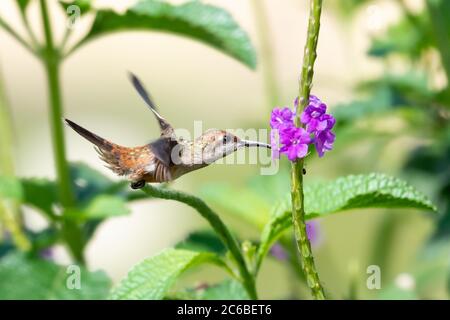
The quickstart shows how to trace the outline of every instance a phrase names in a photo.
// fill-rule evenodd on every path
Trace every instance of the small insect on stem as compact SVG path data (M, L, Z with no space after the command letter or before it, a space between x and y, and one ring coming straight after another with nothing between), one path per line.
M306 175L307 172L305 168L302 168L303 175Z

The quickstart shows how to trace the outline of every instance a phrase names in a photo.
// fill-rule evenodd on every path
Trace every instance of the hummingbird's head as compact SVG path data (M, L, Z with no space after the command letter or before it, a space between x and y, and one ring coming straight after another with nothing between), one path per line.
M234 152L239 148L250 147L261 147L270 148L272 147L268 144L256 141L243 140L236 136L224 130L211 129L206 131L203 135L196 139L196 145L202 147L202 152L203 162L209 164Z

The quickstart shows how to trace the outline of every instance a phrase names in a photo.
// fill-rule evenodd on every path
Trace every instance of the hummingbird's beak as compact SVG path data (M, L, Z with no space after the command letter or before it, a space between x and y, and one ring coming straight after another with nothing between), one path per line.
M271 145L269 144L264 143L256 141L240 140L241 146L250 147L267 147L265 148L271 149Z

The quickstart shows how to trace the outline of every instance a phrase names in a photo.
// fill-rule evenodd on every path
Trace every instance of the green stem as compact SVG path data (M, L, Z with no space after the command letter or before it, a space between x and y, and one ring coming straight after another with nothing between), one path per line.
M277 86L275 62L273 54L272 45L270 41L270 31L268 27L268 22L267 15L265 10L263 1L259 0L252 0L252 4L255 18L257 35L260 43L260 53L259 55L261 62L260 64L262 68L265 91L270 110L279 103L279 91Z
M59 47L60 52L64 53L66 49L66 46L71 34L72 30L73 29L67 28L65 33L64 34L63 39Z
M30 52L34 55L37 56L37 54L35 50L13 29L0 17L0 27L1 27L9 34L14 38Z
M31 28L27 18L25 10L18 10L20 11L21 19L25 27L32 44L32 48L34 48L34 50L38 50L39 48L39 44L35 35Z
M153 186L148 185L142 190L148 195L153 197L181 202L193 208L199 212L201 216L207 220L229 250L237 264L243 285L251 299L257 299L257 295L254 278L249 270L237 240L233 236L217 214L202 200L191 195L172 190L153 187Z
M319 276L316 270L310 242L307 235L305 218L303 186L303 170L304 160L301 159L292 164L291 179L292 217L295 236L302 266L306 279L307 283L311 290L312 294L315 299L325 299L324 291L320 282ZM320 19L322 4L322 0L310 0L310 13L308 25L307 38L304 53L303 63L299 88L299 104L295 121L298 127L300 124L300 116L309 101L309 97L312 84L314 63L316 58L316 51L320 25Z
M18 205L16 202L4 200L0 199L0 220L4 225L6 229L10 232L12 239L19 250L26 251L31 250L31 244L28 238L24 234L19 222L16 218L18 215Z
M6 99L5 95L3 91L1 75L0 76L0 173L4 174L8 174L12 175L14 171L13 148L13 144L11 119L7 105Z
M62 117L63 117L63 109L61 96L60 77L60 57L59 52L54 48L50 22L47 9L47 5L45 0L40 0L41 12L43 23L46 42L46 46L43 55L44 64L47 76L49 92L50 108L51 106L50 119L54 151L55 164L57 169L57 176L61 202L66 207L72 207L74 203L74 199L72 191L69 168L65 152L65 144Z
M49 92L50 110L50 119L54 152L54 159L57 171L57 175L59 194L61 203L65 209L74 207L75 203L70 176L69 166L66 158L64 133L62 120L63 116L63 110L60 81L60 76L61 54L54 45L47 5L45 0L40 0L40 5L45 37L45 48L41 54L46 72ZM61 232L63 237L66 242L73 257L77 262L84 263L84 254L83 256L84 242L82 232L79 225L66 219L62 221Z
M0 175L14 176L14 164L12 130L11 121L7 106L6 100L1 83L1 76L0 79ZM19 205L17 202L10 200L6 200L0 199L0 219L8 231L11 233L13 241L20 250L26 251L30 249L31 245L28 239L23 232L20 225L19 212Z

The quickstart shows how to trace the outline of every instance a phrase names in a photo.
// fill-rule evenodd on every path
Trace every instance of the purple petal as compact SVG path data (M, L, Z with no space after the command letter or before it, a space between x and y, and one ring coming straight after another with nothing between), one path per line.
M308 238L310 241L312 246L316 246L315 247L319 245L321 241L321 230L320 226L319 221L315 220L311 220L306 223L306 229Z
M301 123L306 124L311 121L311 117L310 114L304 111L303 111L301 115Z
M306 155L308 151L308 145L306 144L300 144L296 146L297 158L304 158Z
M292 147L287 150L287 154L288 158L290 161L294 161L298 159L297 158L298 151L296 146L294 146Z
M275 130L271 130L270 138L271 144L272 158L275 159L279 159L280 156L279 151L279 134L278 130L274 129Z
M326 129L327 129L328 125L328 121L326 120L321 120L323 121L318 121L317 123L316 130L318 131L322 131Z
M272 129L277 129L284 125L289 124L293 124L293 119L294 115L293 111L286 107L282 109L278 108L275 108L272 112L271 116L270 125Z
M328 151L332 149L332 144L334 143L335 137L334 133L331 133L333 132L326 130L328 131L323 131L316 133L315 144L316 149L319 155L319 158L323 156L325 151Z
M317 131L318 123L319 121L316 119L311 119L307 125L307 131L310 133Z
M289 258L288 254L285 250L279 243L275 243L270 250L270 254L279 260L286 260Z

